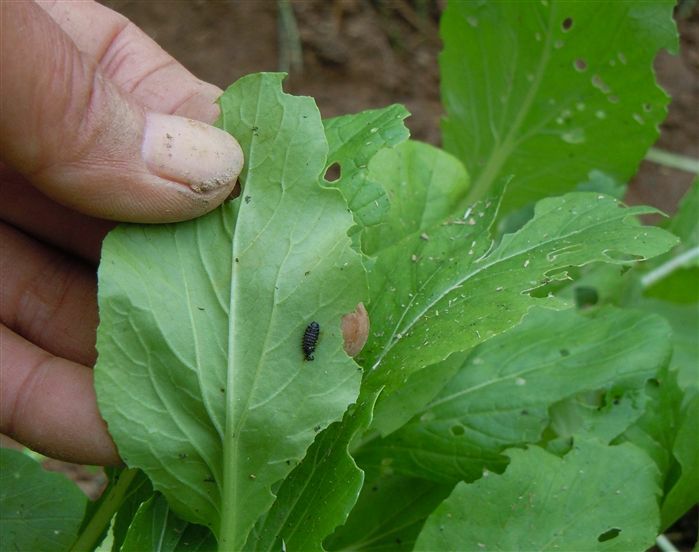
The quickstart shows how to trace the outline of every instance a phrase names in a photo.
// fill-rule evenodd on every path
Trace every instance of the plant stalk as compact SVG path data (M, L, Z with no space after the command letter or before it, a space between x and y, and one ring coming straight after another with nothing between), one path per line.
M653 270L644 275L641 279L642 288L647 289L659 281L668 276L673 272L688 262L699 256L699 246L696 246L688 250L662 264Z
M645 159L647 160L667 167L684 171L694 174L699 174L699 160L686 156L669 152L655 148L650 148L646 155Z
M128 489L135 476L139 473L139 469L132 469L128 468L121 472L118 482L112 487L107 496L90 520L85 528L77 538L70 549L71 552L88 552L94 550L100 537L121 505Z
M656 544L662 552L679 552L678 550L664 534L660 534L656 539Z

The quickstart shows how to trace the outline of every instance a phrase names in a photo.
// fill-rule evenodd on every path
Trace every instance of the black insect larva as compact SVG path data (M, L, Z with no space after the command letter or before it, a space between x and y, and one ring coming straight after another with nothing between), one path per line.
M319 324L313 320L307 327L304 333L302 343L302 347L305 358L305 360L310 361L314 360L313 354L315 350L319 335L320 329Z

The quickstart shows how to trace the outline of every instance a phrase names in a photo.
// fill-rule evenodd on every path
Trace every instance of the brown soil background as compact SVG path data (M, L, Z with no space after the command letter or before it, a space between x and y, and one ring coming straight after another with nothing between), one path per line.
M285 83L287 91L314 97L324 118L402 102L413 115L407 121L413 138L440 145L439 121L441 116L437 56L441 48L437 23L445 0L291 0L291 5L298 30L302 55L302 68L287 61L294 52L284 44L278 1L273 0L105 0L104 4L129 18L198 77L224 88L242 76L252 72L287 70L291 74ZM673 99L656 148L699 158L699 9L689 0L678 22L681 36L681 51L677 57L661 52L655 64L658 79ZM644 162L627 195L628 203L648 203L672 213L693 178L687 173ZM104 483L104 474L87 468L49 460L44 463L48 469L63 471L94 498ZM697 538L697 511L696 507L665 534L681 550L691 550Z

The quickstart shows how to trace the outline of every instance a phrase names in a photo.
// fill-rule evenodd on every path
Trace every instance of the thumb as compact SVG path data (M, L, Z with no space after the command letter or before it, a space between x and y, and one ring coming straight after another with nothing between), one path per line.
M242 168L243 156L239 145L229 134L199 121L147 111L110 81L87 55L80 52L71 40L45 12L32 2L2 2L0 9L0 63L3 72L0 88L0 142L3 160L22 173L46 194L61 203L84 213L108 219L137 222L164 222L188 219L212 210L229 195Z

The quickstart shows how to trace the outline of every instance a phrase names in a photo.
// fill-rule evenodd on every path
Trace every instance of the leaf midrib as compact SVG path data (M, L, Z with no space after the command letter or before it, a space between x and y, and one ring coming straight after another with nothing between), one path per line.
M510 129L498 150L496 148L488 160L483 170L477 178L467 196L467 201L472 203L482 198L491 186L491 184L512 152L517 142L516 138L527 115L539 91L546 69L551 57L553 32L552 31L552 24L554 17L554 5L550 10L546 40L541 57L533 80Z
M457 283L451 286L429 303L403 328L398 332L398 325L403 319L407 311L407 306L404 310L399 322L394 326L394 330L385 347L372 365L372 370L375 370L388 353L402 338L397 339L391 343L391 340L399 333L404 336L419 322L422 317L440 301L454 290L458 289L466 282L485 270L501 262L506 262L521 255L529 253L534 250L547 245L589 230L596 227L609 224L628 217L635 213L627 212L630 210L620 208L620 213L615 217L606 218L593 224L564 235L558 235L554 238L544 241L535 242L531 247L516 251L509 255L504 257L499 257L468 274L464 278L457 281ZM493 255L498 251L499 247L490 253L489 257Z

